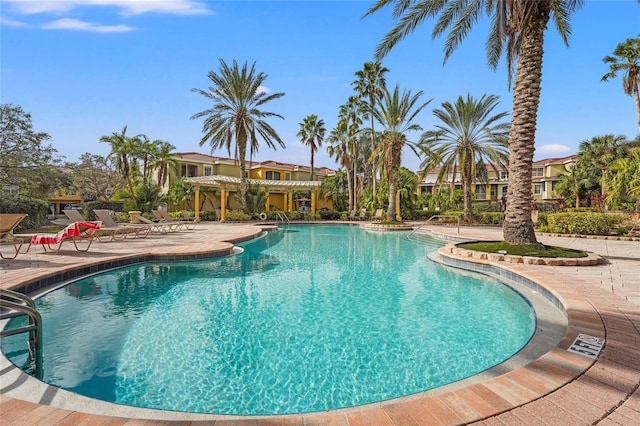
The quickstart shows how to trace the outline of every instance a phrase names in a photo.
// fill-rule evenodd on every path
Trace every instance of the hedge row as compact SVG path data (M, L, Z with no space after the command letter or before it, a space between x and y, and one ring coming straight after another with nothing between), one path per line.
M609 235L613 233L624 218L620 216L601 213L595 213L582 212L578 213L555 213L547 215L548 225L540 227L540 231L566 234L597 235Z
M24 231L41 227L49 223L48 215L50 214L49 209L49 203L42 200L20 196L2 196L0 199L0 213L25 213L29 215L14 229L14 233L19 233Z

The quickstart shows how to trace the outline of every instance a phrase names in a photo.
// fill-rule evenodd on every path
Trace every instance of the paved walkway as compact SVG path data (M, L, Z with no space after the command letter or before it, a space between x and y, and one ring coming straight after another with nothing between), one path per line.
M607 260L603 265L576 268L516 264L498 265L487 262L487 266L516 273L542 286L558 297L567 313L568 329L558 346L522 367L507 371L468 385L377 404L330 412L300 415L246 418L168 413L168 417L151 410L124 410L129 414L120 414L119 407L84 398L69 396L66 392L46 386L23 374L4 358L0 367L0 424L9 425L170 424L172 419L184 424L247 424L429 425L446 424L523 425L638 425L640 417L640 242L553 237L540 236L541 243L589 250L601 254ZM64 249L59 255L50 255L36 249L11 261L0 261L0 287L19 288L27 283L46 282L47 277L58 277L63 270L92 271L99 265L127 262L141 256L149 258L179 258L188 253L198 253L204 256L227 253L233 246L230 242L252 238L260 230L252 225L216 224L202 223L197 230L130 240L95 244L86 255ZM606 344L596 361L566 351L579 333L605 338ZM458 236L455 228L432 226L431 232L450 238L493 240L501 239L501 229L462 227ZM470 259L453 259L463 263Z

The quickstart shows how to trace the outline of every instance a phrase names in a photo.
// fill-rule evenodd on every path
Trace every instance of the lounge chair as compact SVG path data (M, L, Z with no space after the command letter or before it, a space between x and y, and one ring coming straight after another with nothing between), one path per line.
M100 230L95 233L94 237L100 241L115 241L118 237L125 238L130 234L137 231L131 229L127 229L116 226L112 226L107 224L103 221L103 225ZM76 210L63 210L63 212L68 219L72 222L81 222L88 221Z
M373 218L371 219L374 220L382 220L383 216L383 209L377 209Z
M192 228L189 228L189 225L187 225L188 230L189 229L194 229L197 222L195 217L191 217L189 212L186 210L181 210L182 220L184 222L186 222L192 224Z
M34 245L41 245L45 252L52 252L57 254L65 241L72 241L77 251L84 252L88 251L95 237L95 232L101 228L102 222L98 221L82 221L72 223L56 234L37 234L32 236L28 250ZM78 246L78 241L88 241L87 247L83 249Z
M160 223L171 223L178 226L178 230L185 227L188 231L194 229L196 224L195 221L185 221L173 218L167 211L161 210L152 210L152 212L157 219L158 219Z
M142 237L146 237L152 230L151 226L144 224L129 224L125 223L121 224L117 223L111 216L108 210L98 209L94 209L93 212L104 225L110 230L114 230L123 234L125 239L127 236Z
M150 220L143 216L136 217L141 223L149 226L154 231L161 233L175 232L179 230L182 226L181 224L177 224L162 222L154 222Z
M355 209L353 210L351 210L349 215L348 218L349 221L357 220L357 213Z
M359 215L358 220L362 221L367 219L367 212L365 208L362 208Z
M12 245L15 251L12 255L5 256L0 250L0 258L5 259L14 259L19 253L24 242L28 241L28 239L19 237L13 235L13 231L28 214L8 213L0 213L0 244L5 245Z

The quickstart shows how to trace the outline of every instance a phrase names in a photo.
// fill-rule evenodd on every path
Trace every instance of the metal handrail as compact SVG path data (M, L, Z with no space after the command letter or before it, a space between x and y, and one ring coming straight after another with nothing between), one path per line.
M451 215L434 215L429 218L425 223L414 229L407 235L407 239L408 238L419 230L428 225L431 220L435 218L453 218L457 219L457 232L459 235L460 231L460 218L459 216Z
M28 348L31 364L30 366L36 377L42 378L42 317L35 307L35 303L32 298L24 294L4 289L0 289L0 307L7 312L3 311L0 315L0 319L6 319L24 315L27 315L29 319L29 325L12 329L0 330L0 337L4 337L27 332L29 333Z
M283 223L287 222L287 224L290 224L290 221L287 215L283 213L279 212L276 213L276 219L277 217L278 221L282 221Z

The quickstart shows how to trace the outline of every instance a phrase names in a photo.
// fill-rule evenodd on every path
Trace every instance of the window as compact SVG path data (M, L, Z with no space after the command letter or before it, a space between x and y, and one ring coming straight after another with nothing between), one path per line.
M544 175L544 168L542 167L536 167L532 169L532 177L543 177Z
M281 173L277 171L267 171L266 174L266 180L281 180Z
M486 199L486 186L482 185L476 185L475 194L475 199L478 200L482 200Z
M197 176L197 166L188 164L182 164L181 167L181 176L184 177L193 177Z
M212 167L210 166L205 166L204 169L204 176L211 176L212 174Z
M536 195L541 195L542 193L542 185L540 184L534 184L533 189L533 193Z
M290 181L291 179L291 173L289 172L285 172L285 179L286 181Z
M502 180L507 180L508 178L508 172L506 171L499 171L499 179Z

